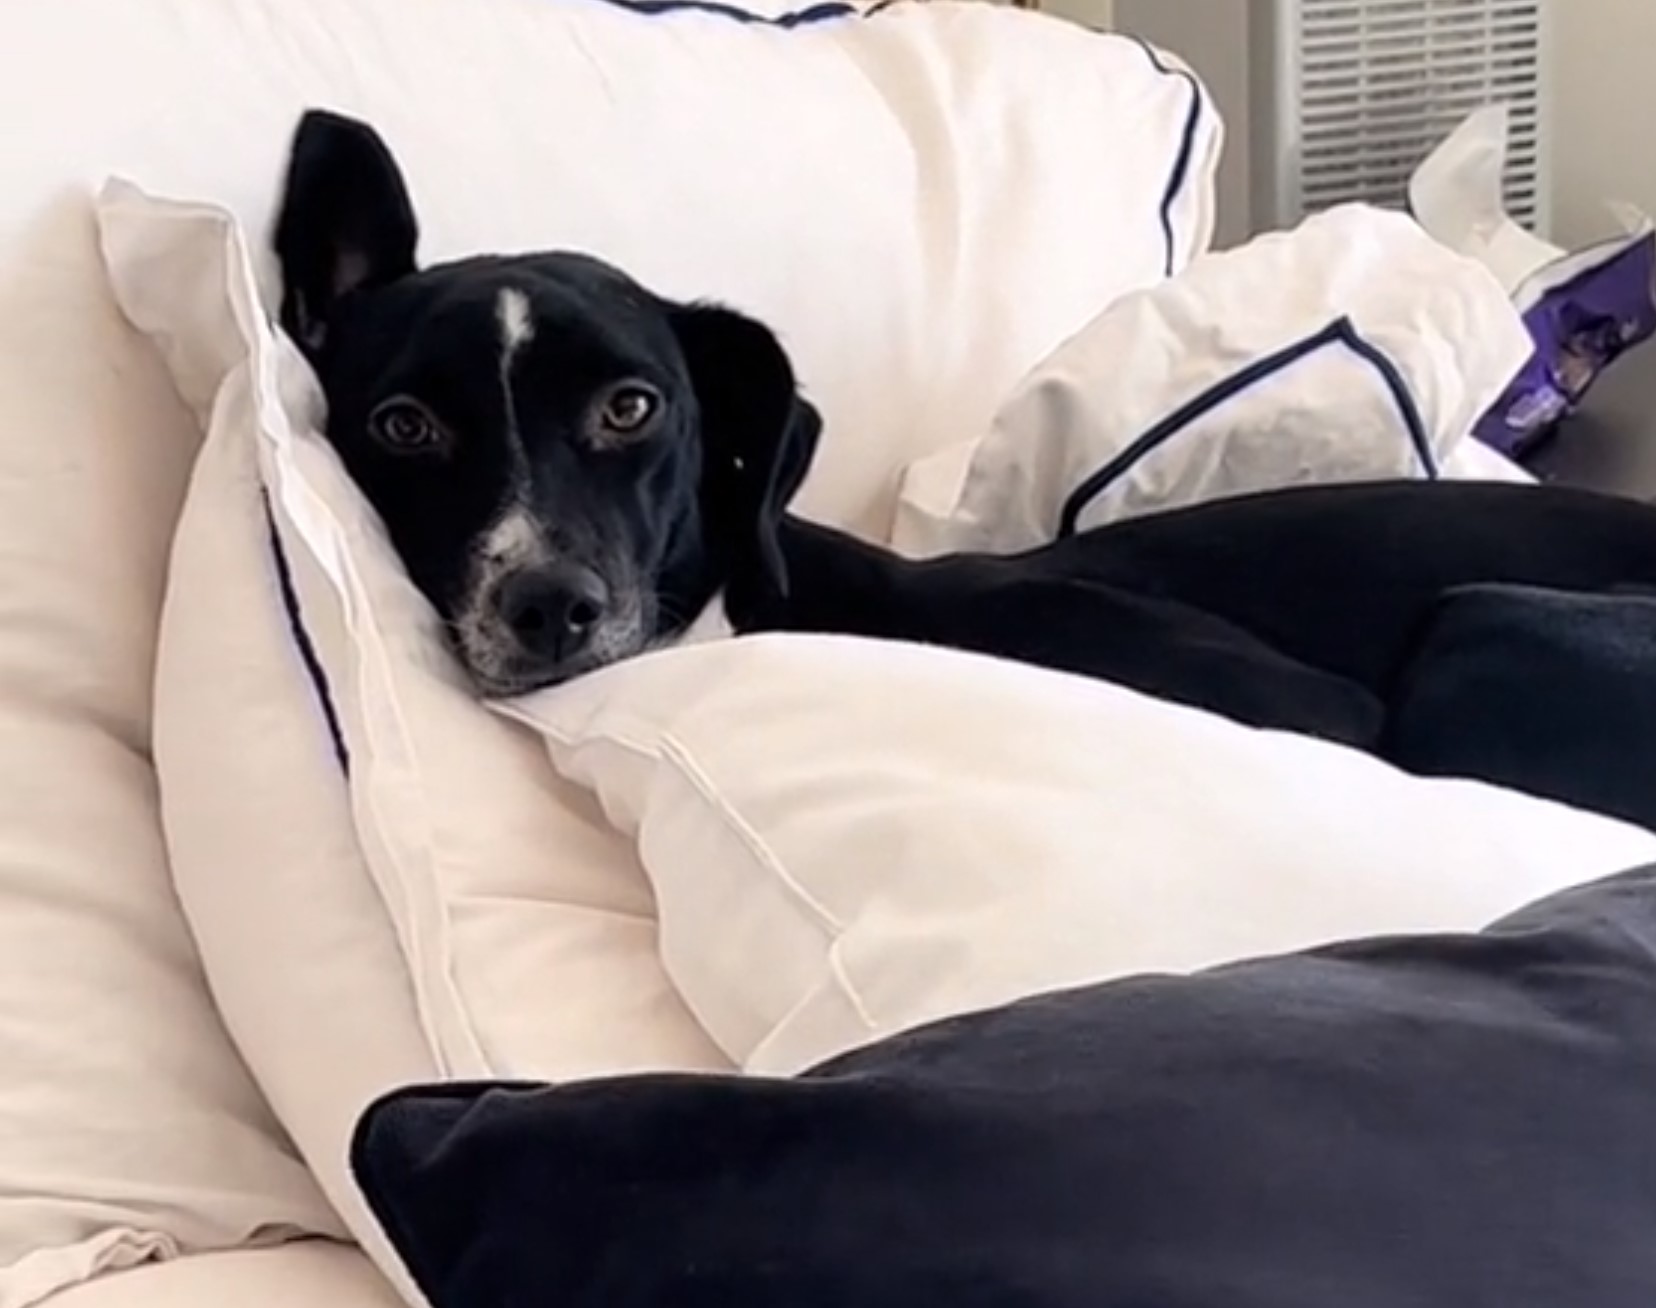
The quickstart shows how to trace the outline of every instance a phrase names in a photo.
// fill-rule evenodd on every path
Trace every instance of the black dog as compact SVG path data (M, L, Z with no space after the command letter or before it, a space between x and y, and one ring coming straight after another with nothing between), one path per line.
M299 124L274 241L284 278L283 323L317 370L328 404L327 435L383 521L413 580L448 624L461 658L487 695L520 693L641 652L693 621L728 578L753 572L768 590L782 583L776 524L808 467L821 423L798 397L788 358L768 329L727 309L667 302L598 260L566 253L468 260L417 270L415 214L398 168L379 136L361 122L313 111Z
M328 434L387 527L415 582L452 628L457 649L485 694L505 695L553 684L669 640L721 592L735 628L812 630L944 644L1091 675L1244 720L1376 748L1390 686L1441 598L1462 586L1498 582L1581 591L1656 586L1656 508L1584 493L1486 484L1391 483L1293 490L1224 501L1096 530L1016 557L958 556L915 563L782 512L809 467L821 426L775 337L761 325L725 309L666 302L599 261L565 253L473 259L417 270L414 212L398 169L382 141L364 124L312 112L298 129L276 243L286 282L282 320L316 365L329 405Z

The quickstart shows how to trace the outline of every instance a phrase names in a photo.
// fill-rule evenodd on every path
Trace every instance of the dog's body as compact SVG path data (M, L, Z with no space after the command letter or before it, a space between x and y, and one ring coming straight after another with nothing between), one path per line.
M726 601L735 629L821 631L942 644L1097 677L1258 725L1296 730L1372 749L1382 738L1385 698L1441 599L1464 587L1496 582L1589 592L1656 587L1656 507L1579 491L1490 483L1387 482L1297 489L1228 499L1096 529L1014 556L962 554L910 561L823 527L790 518L780 534L788 579L787 593L732 590Z
M1377 748L1389 683L1437 601L1455 588L1493 581L1578 590L1656 587L1656 508L1582 493L1497 485L1392 483L1294 490L1215 503L1092 531L1016 557L956 556L916 563L783 513L810 465L821 423L797 389L786 353L766 328L729 310L665 302L598 260L559 254L473 259L417 271L413 209L391 154L365 125L314 113L301 122L275 242L286 282L282 321L316 366L329 404L328 435L383 520L414 581L450 626L457 650L485 694L505 695L550 685L670 640L721 592L735 628L833 632L943 644L1103 678L1248 721Z

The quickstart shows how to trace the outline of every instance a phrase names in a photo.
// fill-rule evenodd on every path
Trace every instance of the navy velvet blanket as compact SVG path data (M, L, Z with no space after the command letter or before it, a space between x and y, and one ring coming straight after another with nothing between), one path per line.
M434 1308L1340 1308L1649 1308L1656 1300L1656 872L1642 870L1541 902L1480 934L1362 942L1180 978L1148 977L1033 1000L899 1036L789 1082L726 1077L646 1076L561 1087L456 1085L399 1091L366 1113L353 1156L366 1195Z
M1580 594L1492 584L1458 590L1445 597L1390 697L1382 755L1406 770L1422 774L1474 777L1656 828L1656 598L1636 593Z

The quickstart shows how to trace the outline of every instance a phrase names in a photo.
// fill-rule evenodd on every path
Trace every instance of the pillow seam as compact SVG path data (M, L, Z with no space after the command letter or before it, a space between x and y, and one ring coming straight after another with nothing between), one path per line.
M666 765L684 781L762 869L787 890L811 916L816 926L837 941L846 932L846 925L796 879L762 836L724 799L712 778L698 765L688 744L668 729L655 730L628 715L614 714L604 728L572 733L543 726L548 736L574 748L601 740L631 752L648 761Z

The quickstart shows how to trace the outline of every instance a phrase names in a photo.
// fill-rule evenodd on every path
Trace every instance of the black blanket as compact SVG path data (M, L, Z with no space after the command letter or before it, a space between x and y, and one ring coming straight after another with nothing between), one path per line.
M371 1109L360 1124L353 1159L367 1197L435 1308L1520 1308L1647 1308L1656 1303L1656 871L1639 871L1541 902L1480 934L1357 943L1180 978L1148 977L1042 998L893 1038L789 1082L720 1077L640 1076L564 1087L458 1085L400 1091Z
M1581 594L1513 586L1473 586L1451 592L1441 604L1393 690L1381 756L1417 774L1474 777L1656 828L1656 598L1636 593Z

